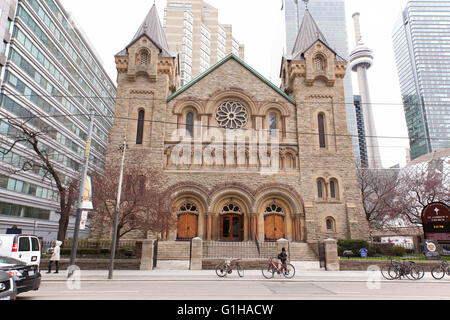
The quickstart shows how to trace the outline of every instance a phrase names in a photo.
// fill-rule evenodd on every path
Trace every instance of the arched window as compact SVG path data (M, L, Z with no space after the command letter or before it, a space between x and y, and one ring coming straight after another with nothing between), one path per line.
M140 51L140 65L147 65L148 63L149 57L148 53L145 49Z
M277 120L277 114L275 113L270 113L269 116L269 123L270 137L272 138L276 138L277 136L278 125Z
M332 217L328 217L326 220L326 228L327 232L335 232L335 222L333 218Z
M322 113L318 115L318 122L319 138L319 142L320 148L326 148L326 144L325 129L325 117Z
M330 182L330 197L333 199L337 199L339 198L338 193L338 184L336 180L334 179L333 178Z
M192 138L194 135L194 115L192 112L188 112L186 115L186 134L189 134Z
M143 142L143 134L144 126L145 112L144 110L140 110L138 114L138 120L137 131L136 140L136 144L141 145Z
M325 198L325 194L324 190L325 184L323 180L322 179L318 179L317 182L317 196L319 199L323 199Z
M321 56L317 56L314 61L314 63L316 71L323 71L324 69L324 61L322 57Z

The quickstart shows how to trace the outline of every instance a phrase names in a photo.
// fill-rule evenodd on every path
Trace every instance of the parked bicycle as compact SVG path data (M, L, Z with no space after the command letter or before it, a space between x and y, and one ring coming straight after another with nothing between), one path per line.
M264 277L268 279L273 278L275 273L279 274L283 274L285 278L290 278L294 277L295 273L295 269L293 265L289 263L287 263L285 267L278 258L270 258L267 265L265 265L262 269L262 273Z
M390 257L390 263L385 265L381 267L381 272L384 278L388 280L401 279L405 277L411 280L419 280L423 278L425 273L424 269L413 261L406 261L404 258L402 262L397 260L393 260Z
M449 276L450 276L450 267L447 261L445 260L441 260L439 265L438 265L433 268L432 267L431 273L433 277L434 278L439 280L443 278L446 274Z
M237 271L239 277L243 277L244 275L244 269L242 265L238 262L242 259L236 259L234 260L226 260L222 263L216 266L216 274L220 277L224 277L232 273L233 269Z

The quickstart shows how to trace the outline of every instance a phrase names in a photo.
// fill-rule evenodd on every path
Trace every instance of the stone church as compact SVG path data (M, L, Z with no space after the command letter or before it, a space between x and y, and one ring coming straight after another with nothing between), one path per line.
M351 137L347 129L343 82L348 64L329 45L310 14L307 10L292 53L283 57L280 72L282 82L280 89L235 55L229 55L183 87L179 87L180 55L169 51L164 32L154 5L128 46L115 56L118 74L116 118L108 140L107 165L120 164L120 153L116 150L126 136L128 144L126 164L132 165L134 156L141 159L140 167L154 168L161 172L170 195L170 209L177 220L176 226L159 236L164 240L186 240L197 236L201 239L238 242L254 240L269 241L283 238L293 242L320 241L327 238L342 239L367 239L369 233L356 180L356 174Z

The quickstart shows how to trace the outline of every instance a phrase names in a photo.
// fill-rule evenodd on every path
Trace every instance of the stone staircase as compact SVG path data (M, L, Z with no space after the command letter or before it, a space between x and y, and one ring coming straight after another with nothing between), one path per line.
M191 245L189 241L158 241L157 248L157 269L189 269L190 255L190 245Z
M293 261L318 261L319 259L317 255L311 248L308 243L292 242L290 244L290 260Z

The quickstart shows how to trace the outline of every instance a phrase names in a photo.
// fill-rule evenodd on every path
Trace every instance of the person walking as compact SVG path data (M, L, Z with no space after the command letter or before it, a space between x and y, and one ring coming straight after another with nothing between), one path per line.
M52 263L55 262L55 273L59 273L59 269L60 251L60 247L62 244L62 242L57 240L56 239L54 248L53 249L52 255L49 262L48 271L47 273L51 273Z

